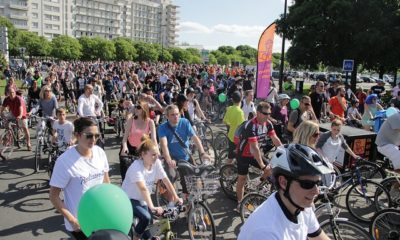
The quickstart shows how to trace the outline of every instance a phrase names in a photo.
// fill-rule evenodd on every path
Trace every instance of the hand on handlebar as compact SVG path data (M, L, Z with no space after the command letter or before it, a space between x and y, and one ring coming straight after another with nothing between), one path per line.
M151 209L152 213L153 213L158 216L161 216L163 214L164 210L162 207L154 207Z

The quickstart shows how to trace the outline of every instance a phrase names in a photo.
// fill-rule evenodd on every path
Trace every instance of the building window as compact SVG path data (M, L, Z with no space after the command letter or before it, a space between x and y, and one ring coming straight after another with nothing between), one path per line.
M32 28L38 28L38 22L32 22Z
M38 3L32 3L32 9L38 9Z
M32 18L37 19L38 17L38 13L32 13Z

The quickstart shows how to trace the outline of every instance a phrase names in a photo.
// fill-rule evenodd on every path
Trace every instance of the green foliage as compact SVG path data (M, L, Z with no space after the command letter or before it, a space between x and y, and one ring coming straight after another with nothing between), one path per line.
M165 49L165 47L160 53L159 57L159 61L168 62L172 62L173 58L172 54L169 51L169 49Z
M235 53L235 48L234 48L230 46L221 46L217 49L221 52L227 54L225 55L230 55Z
M161 51L156 51L158 50L151 45L151 44L143 42L136 42L135 41L134 46L137 51L137 58L134 60L139 61L147 61L154 62L158 60L159 58L159 54L161 54Z
M22 47L26 48L26 52L25 54L29 56L46 56L50 55L51 51L51 47L50 43L45 37L36 35L35 33L21 30L22 31L18 31L14 40L18 48ZM20 54L19 49L17 55L19 55Z
M173 57L173 62L180 63L189 63L191 59L191 55L190 52L185 50L186 49L176 48L170 48L169 50L171 54Z
M85 37L80 37L78 40L80 44L82 47L82 60L95 60L97 54L95 53L96 49L96 45L95 40L96 39L88 37L84 36Z
M113 42L103 38L97 37L95 39L95 44L96 54L97 52L96 58L103 60L114 60L115 58L116 53L116 49Z
M215 56L211 54L209 56L209 64L217 64L218 62Z
M62 60L75 60L79 59L82 55L82 47L78 40L74 38L64 35L60 35L52 40L51 44L52 48L51 55L56 58L58 58Z
M137 56L136 50L133 46L133 41L127 38L117 38L113 40L115 46L116 54L116 60L132 60L136 58Z
M354 59L357 64L361 64L367 69L393 69L400 66L400 50L397 45L400 40L400 29L399 0L365 0L359 1L337 0L322 0L320 1L297 1L291 7L285 21L282 16L277 22L277 32L281 34L286 31L286 37L292 41L292 45L287 54L288 59L292 66L304 66L310 69L316 69L320 63L328 66L341 67L343 59Z

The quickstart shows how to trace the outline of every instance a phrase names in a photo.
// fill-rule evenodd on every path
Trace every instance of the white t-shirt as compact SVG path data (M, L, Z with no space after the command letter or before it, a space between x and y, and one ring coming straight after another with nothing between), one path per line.
M79 97L78 102L78 106L77 111L80 117L94 117L97 115L96 112L96 102L98 105L97 109L101 109L103 108L103 104L102 102L96 95L92 94L88 97L87 98L85 94L83 94Z
M359 114L358 109L355 107L350 107L349 109L348 107L347 113L347 117L351 120L357 119L356 118L357 114Z
M327 160L332 163L335 161L342 146L342 142L340 138L338 136L335 140L331 137L330 136L322 147L322 151Z
M242 100L241 106L242 105L241 109L242 109L244 113L244 117L247 121L249 114L249 113L254 112L255 114L256 110L254 102L251 101L248 105L246 102L246 100Z
M284 213L276 198L276 193L273 193L268 199L253 212L245 223L241 228L239 233L238 240L257 240L261 239L278 240L306 240L308 234L316 233L320 227L312 208L307 208L297 216L298 223L295 223L289 220Z
M63 189L64 193L64 203L67 209L77 218L77 211L79 202L83 194L90 188L96 185L103 183L105 173L109 172L109 167L106 155L103 149L95 145L92 149L93 158L89 159L83 157L77 152L76 147L72 147L65 152L57 159L50 182L50 186ZM74 231L68 220L64 218L65 226L68 231Z
M66 120L64 123L65 124L60 124L58 119L53 123L53 129L56 131L57 135L57 142L60 147L61 145L62 147L63 143L68 143L71 141L73 134L74 130L74 126L71 122Z
M134 199L139 201L143 204L146 204L142 195L136 183L140 181L145 182L146 187L150 194L153 193L156 181L167 177L167 176L163 168L159 159L157 159L155 163L150 170L145 169L143 162L143 160L138 160L134 161L127 171L126 176L122 184L122 188L126 193L130 199Z

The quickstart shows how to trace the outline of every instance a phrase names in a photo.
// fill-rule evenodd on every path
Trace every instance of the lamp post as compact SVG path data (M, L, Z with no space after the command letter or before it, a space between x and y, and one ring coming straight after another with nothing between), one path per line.
M161 55L161 60L163 63L164 59L164 33L166 25L164 24L162 24L161 27L161 45L162 49L160 50L162 50Z
M284 62L285 41L285 36L286 28L285 24L286 24L287 4L287 0L285 0L284 5L284 14L283 18L284 22L284 27L282 37L282 46L281 53L279 77L279 93L282 93L283 78Z

